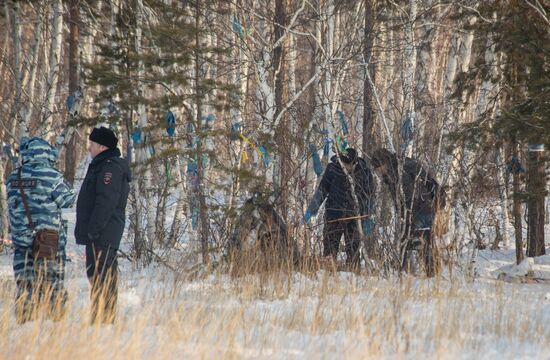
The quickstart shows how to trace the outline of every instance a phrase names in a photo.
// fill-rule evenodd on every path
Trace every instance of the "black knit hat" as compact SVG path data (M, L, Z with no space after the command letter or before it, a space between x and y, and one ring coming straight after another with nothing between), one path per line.
M112 149L117 147L118 142L118 138L117 138L112 130L108 128L101 126L101 127L93 129L89 136L89 140L105 146Z
M357 158L357 152L356 150L352 148L348 148L341 153L340 156L341 161L346 164L352 164L356 162Z
M381 166L386 165L393 168L397 168L397 159L395 154L384 148L379 148L372 153L371 160L371 164L374 169L376 169Z

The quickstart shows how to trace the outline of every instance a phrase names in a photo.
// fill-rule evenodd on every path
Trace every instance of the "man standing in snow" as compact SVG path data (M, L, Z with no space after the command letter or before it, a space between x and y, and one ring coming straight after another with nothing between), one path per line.
M384 148L374 151L371 161L373 168L381 177L383 181L388 187L396 208L404 224L404 228L400 246L400 252L403 270L406 270L407 258L407 252L418 246L411 239L420 239L421 253L425 265L426 276L433 277L438 267L434 255L434 245L431 231L436 210L445 206L445 192L440 186L416 160L406 157L403 161L403 167L399 170L397 155ZM401 171L401 177L397 176Z
M86 261L87 275L91 285L91 301L92 305L91 318L92 323L113 323L116 313L118 272L117 267L117 251L119 247L125 224L125 211L131 178L128 162L121 157L121 153L117 146L118 140L112 130L102 126L98 128L94 128L89 137L89 143L88 150L92 158L78 196L76 214L75 236L77 244L86 245Z
M326 200L325 211L325 221L323 235L323 253L325 257L330 256L335 262L339 249L340 239L343 234L345 238L346 262L351 268L357 269L360 263L360 250L361 235L357 223L360 219L364 234L368 236L372 234L374 224L372 218L374 207L375 186L372 174L365 160L357 155L357 151L349 147L337 156L333 156L324 173L304 216L304 220L308 222L317 212L322 203Z
M27 321L32 321L37 315L37 306L44 302L47 316L54 320L60 320L64 314L67 295L64 285L66 233L66 223L61 220L61 209L72 206L76 196L72 189L65 181L61 173L54 166L59 153L45 140L39 137L23 138L20 145L20 152L22 159L22 165L11 173L6 181L11 235L12 241L15 249L14 253L13 266L16 284L16 297L15 310L17 323L21 324ZM39 251L39 247L43 244L36 233L47 234L48 251Z

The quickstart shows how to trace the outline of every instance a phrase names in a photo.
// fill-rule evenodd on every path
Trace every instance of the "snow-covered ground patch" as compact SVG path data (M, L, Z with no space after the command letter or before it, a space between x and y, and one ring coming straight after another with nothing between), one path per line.
M524 264L515 267L515 250L480 251L475 262L476 278L470 279L458 272L435 279L406 276L386 279L344 272L333 274L323 271L310 274L295 273L290 276L250 276L232 278L224 274L213 274L201 280L185 280L159 264L139 270L122 258L117 322L113 325L90 326L88 322L89 302L89 286L85 274L84 249L75 245L71 237L68 249L72 261L68 264L66 286L70 295L70 307L67 316L59 323L43 319L17 326L13 314L14 287L9 250L0 255L0 359L47 358L57 359L102 358L126 359L205 358L288 359L331 358L438 358L461 359L546 358L550 352L550 286L543 283L519 284L497 280L500 273L523 277L528 271L549 279L550 255L528 260Z

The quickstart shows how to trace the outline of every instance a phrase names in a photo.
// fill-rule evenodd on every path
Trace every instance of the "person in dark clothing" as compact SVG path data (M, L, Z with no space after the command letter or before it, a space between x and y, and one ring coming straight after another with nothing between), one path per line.
M128 162L121 157L120 151L117 147L118 140L112 130L103 127L93 129L89 137L90 142L88 149L92 158L80 190L77 202L75 232L76 244L86 245L86 259L87 275L91 285L91 300L92 304L91 319L92 323L100 322L113 323L116 314L118 270L116 257L125 225L125 211L131 178Z
M434 247L431 229L433 224L436 208L444 206L444 198L439 185L417 161L408 157L403 160L403 166L400 170L397 155L386 149L378 149L372 155L371 161L373 168L381 177L383 181L388 187L397 211L403 221L404 227L400 243L401 266L405 270L408 259L406 254L420 244L414 243L412 239L418 239L421 244L421 255L424 261L426 276L435 276L436 266L436 260L433 253ZM397 176L401 171L401 177Z
M348 265L357 268L360 262L360 256L359 252L361 237L357 221L360 220L365 235L370 236L373 230L374 196L375 191L372 173L365 160L357 155L357 151L349 147L345 152L332 157L312 198L304 216L305 222L309 222L310 218L315 215L322 203L326 200L325 211L325 222L323 234L323 253L324 257L331 256L335 261L339 249L340 239L344 234L345 240L346 261Z

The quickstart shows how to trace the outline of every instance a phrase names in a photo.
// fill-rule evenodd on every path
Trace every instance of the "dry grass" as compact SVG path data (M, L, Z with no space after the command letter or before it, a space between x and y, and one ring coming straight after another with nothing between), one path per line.
M72 296L69 314L58 323L42 319L20 326L16 325L13 313L13 284L5 280L0 286L0 359L89 359L246 358L352 358L407 357L449 358L494 357L504 350L511 357L518 355L542 356L542 351L550 351L550 313L547 305L536 299L531 300L519 289L501 284L484 285L434 280L426 281L408 277L388 280L359 276L349 273L332 273L320 271L309 275L296 273L290 276L265 274L232 279L224 275L213 275L204 280L192 282L173 282L166 278L153 280L145 276L141 281L125 278L121 283L117 322L113 325L90 326L87 321L88 313L87 288L78 288L74 281L68 285Z

